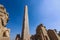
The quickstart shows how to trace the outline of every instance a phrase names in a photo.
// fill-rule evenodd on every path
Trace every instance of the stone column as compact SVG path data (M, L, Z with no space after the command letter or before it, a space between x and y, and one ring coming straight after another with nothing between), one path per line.
M29 28L28 16L28 8L26 4L24 11L24 15L23 22L22 34L22 40L30 40Z

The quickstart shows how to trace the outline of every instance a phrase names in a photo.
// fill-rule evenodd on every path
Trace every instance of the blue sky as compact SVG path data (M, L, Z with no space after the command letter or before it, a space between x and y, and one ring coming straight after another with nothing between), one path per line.
M46 27L48 29L57 29L59 32L60 28L60 0L0 0L0 4L4 5L6 9L9 14L9 21L7 25L7 28L10 28L10 32L11 40L13 40L15 38L16 34L21 34L22 29L22 25L24 12L24 6L27 5L28 5L28 7L29 11L28 9L29 13L28 11L29 17L29 24L30 30L30 34L35 34L36 27L41 23L43 23Z

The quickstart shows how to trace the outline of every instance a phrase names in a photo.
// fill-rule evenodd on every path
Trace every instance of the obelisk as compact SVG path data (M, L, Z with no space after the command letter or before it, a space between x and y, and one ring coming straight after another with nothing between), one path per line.
M30 40L29 28L28 16L28 9L27 5L25 5L24 12L23 24L22 33L22 37L21 35L22 39L23 40Z

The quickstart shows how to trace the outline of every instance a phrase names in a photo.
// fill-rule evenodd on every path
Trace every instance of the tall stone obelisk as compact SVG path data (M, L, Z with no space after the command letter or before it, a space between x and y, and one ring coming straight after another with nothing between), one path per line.
M28 9L27 5L25 5L24 12L23 24L22 33L22 37L21 35L22 39L23 40L30 40L29 30L29 26L28 17Z

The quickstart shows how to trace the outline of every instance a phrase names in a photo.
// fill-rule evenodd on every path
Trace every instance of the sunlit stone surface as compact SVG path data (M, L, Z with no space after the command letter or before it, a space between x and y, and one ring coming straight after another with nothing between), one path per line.
M30 40L29 28L28 16L28 9L27 5L25 5L24 14L23 23L22 34L22 40Z
M6 25L8 21L8 12L7 14L6 10L3 5L0 4L0 40L10 40L10 29L6 28Z

